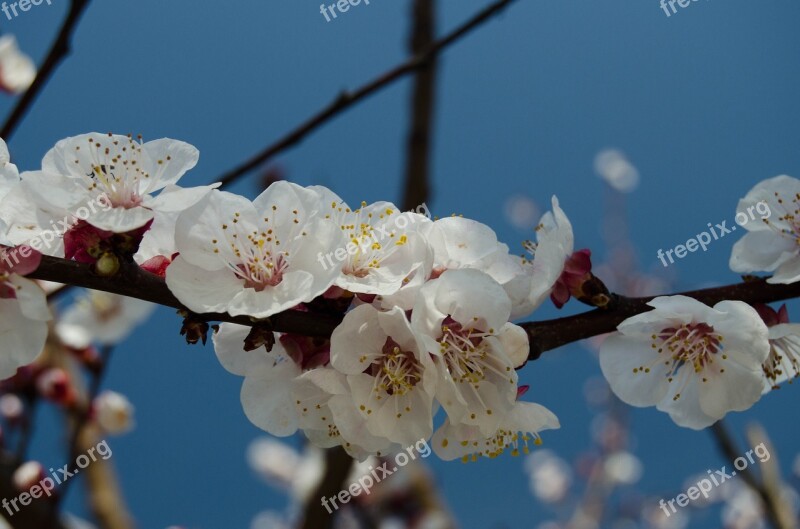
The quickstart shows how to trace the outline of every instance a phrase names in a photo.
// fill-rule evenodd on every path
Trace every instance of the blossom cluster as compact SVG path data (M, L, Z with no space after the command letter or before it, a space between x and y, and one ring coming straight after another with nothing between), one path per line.
M619 325L617 331L605 340L600 351L601 368L616 395L626 403L636 406L654 406L667 413L678 425L702 430L731 412L749 409L767 392L800 376L800 325L790 323L785 304L777 311L763 304L749 305L740 301L722 301L711 307L687 296L661 296L648 303L654 309L627 319ZM734 245L730 259L730 268L738 273L775 272L766 283L791 284L800 279L800 180L783 175L760 182L738 203L737 214L745 216L755 207L764 205L777 214L742 226L749 232Z
M494 456L539 442L540 431L559 427L557 416L539 404L520 400L528 387L519 385L516 370L525 365L531 345L526 330L512 322L533 312L548 298L560 309L572 296L599 307L611 300L607 294L592 297L599 281L591 273L590 250L575 250L572 226L556 199L535 228L536 242L526 241L527 256L513 256L488 225L458 216L435 219L384 201L352 207L328 188L275 181L253 200L218 189L219 185L180 187L177 182L198 163L199 152L188 143L167 139L146 142L130 136L92 133L60 140L44 157L40 169L20 174L0 142L0 377L8 377L42 352L51 315L43 290L24 276L37 268L42 253L89 264L98 275L113 277L122 266L137 266L160 277L185 308L196 314L224 313L250 319L252 326L223 323L212 336L216 353L224 368L245 378L240 396L246 416L257 426L279 437L301 431L319 447L341 446L360 459L426 439L443 459ZM733 410L748 409L765 391L798 374L800 339L785 310L725 300L712 307L682 295L652 299L652 310L625 320L600 348L600 365L615 394L630 405L659 407L684 427L703 428ZM739 272L776 271L770 282L790 283L800 279L798 205L800 182L787 176L760 183L739 204L740 211L765 200L778 215L746 228L751 232L735 246L730 267ZM67 346L81 350L93 342L112 343L123 338L131 326L96 323L95 313L110 321L141 321L152 308L93 294L91 311L79 308L69 311L54 328ZM340 320L330 339L272 332L269 318L289 310ZM46 233L56 241L39 250L29 247ZM444 422L433 427L441 409ZM53 235L56 222L66 229Z
M256 425L276 435L289 435L300 429L319 446L341 445L356 457L384 453L393 447L434 437L439 455L448 459L475 454L496 456L510 446L515 450L538 438L538 431L558 427L558 419L541 405L521 401L516 371L528 358L527 332L510 321L531 312L550 296L563 302L570 297L565 268L573 252L572 228L554 196L553 211L542 218L529 258L514 256L487 225L457 216L435 220L416 212L403 212L387 201L352 208L328 188L277 181L252 201L210 186L183 188L176 182L199 161L197 149L183 142L166 139L146 142L127 136L93 133L62 140L44 156L41 169L19 174L4 148L5 171L0 189L1 243L19 250L59 221L69 228L41 253L91 264L99 275L113 276L124 262L164 277L167 286L184 306L196 313L220 313L250 317L256 324L278 313L289 310L341 315L342 321L329 340L266 331L254 348L251 328L224 323L213 338L218 357L227 369L245 377L241 395L245 413ZM35 330L13 333L21 343L10 347L24 358L2 355L6 376L31 361L42 349L50 316L42 291L22 276L37 266L40 253L31 249L30 258L5 268L3 277L12 287L5 299ZM74 347L86 347L85 318L74 311L65 315L55 328L64 341ZM433 417L441 407L447 418L434 434ZM29 282L38 298L32 302L24 287ZM95 339L114 339L112 335L97 332ZM103 208L86 208L99 201Z

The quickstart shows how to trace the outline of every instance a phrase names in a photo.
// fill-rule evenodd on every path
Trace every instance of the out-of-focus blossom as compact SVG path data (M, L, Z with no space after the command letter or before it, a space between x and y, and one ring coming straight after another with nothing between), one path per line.
M630 485L639 481L643 473L643 466L640 460L632 453L625 451L618 451L608 456L603 463L604 468L604 472L608 480L615 484L624 485Z
M107 433L114 435L118 435L126 433L133 429L135 425L133 417L134 411L134 407L124 395L110 390L105 390L98 395L94 402L94 407L95 415L98 425Z
M618 191L624 193L628 193L634 190L638 185L640 177L639 172L622 152L614 149L608 149L600 152L595 156L594 166L596 173L613 188Z
M566 498L572 483L572 474L569 464L550 450L542 449L530 454L525 461L525 469L529 476L530 482L530 488L535 497L546 503L557 503Z
M12 35L4 35L0 37L0 88L10 93L15 94L21 93L27 90L33 82L37 74L36 67L32 59L20 50L15 37Z
M18 491L27 491L34 485L38 484L45 476L45 471L42 465L36 461L28 461L19 466L14 472L12 478L13 483Z
M504 213L508 222L515 227L521 230L529 230L531 226L534 226L539 216L539 209L533 200L522 194L516 194L509 197L506 201L504 207Z
M56 324L55 330L62 342L68 346L77 349L83 349L94 343L101 345L114 345L126 339L134 329L148 318L156 308L154 304L137 299L99 291L89 290L63 313Z
M252 441L247 450L247 460L250 466L267 482L290 492L293 498L302 504L316 488L324 475L325 465L323 452L314 446L308 446L302 454L290 446L280 441L265 436Z

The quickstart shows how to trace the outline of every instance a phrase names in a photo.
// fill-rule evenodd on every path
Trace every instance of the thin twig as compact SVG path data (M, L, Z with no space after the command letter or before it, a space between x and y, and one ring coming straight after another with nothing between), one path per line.
M32 106L38 96L53 74L60 63L69 55L72 36L82 15L89 3L89 0L72 0L66 17L57 36L52 45L32 84L22 96L0 130L0 137L7 141L13 135L21 121Z
M345 91L319 112L273 144L267 147L257 154L236 167L223 174L216 180L226 187L242 176L265 163L279 153L297 144L312 132L345 110L396 81L426 65L437 55L489 19L498 14L516 0L499 0L486 7L458 28L433 44L423 52L377 77L354 91Z
M741 475L746 484L758 495L762 502L767 517L771 525L777 529L794 529L782 523L777 504L778 499L773 496L761 483L748 466L741 470L737 470L738 474ZM737 446L732 436L727 429L721 420L712 425L709 430L714 438L718 448L725 458L733 464L733 461L744 455Z

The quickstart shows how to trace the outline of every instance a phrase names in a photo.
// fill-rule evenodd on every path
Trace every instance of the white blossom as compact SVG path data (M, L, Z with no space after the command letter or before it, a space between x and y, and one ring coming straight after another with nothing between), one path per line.
M711 308L696 300L683 296L656 297L649 304L654 310L628 318L618 326L618 331L607 338L600 348L600 363L603 373L615 394L626 403L638 407L654 406L668 413L678 425L695 429L705 428L720 419L728 412L748 409L760 398L763 386L762 364L769 354L768 329L754 308L740 301L722 301Z
M539 432L560 427L557 417L546 408L538 404L527 402L517 402L501 421L498 429L491 435L484 434L479 427L462 424L452 424L448 418L432 437L432 448L442 460L451 460L459 458L466 462L471 458L474 462L479 455L491 458L499 456L510 447L512 456L518 456L520 452L529 454L528 443L541 444Z
M331 365L337 370L347 375L347 383L355 405L365 420L368 429L372 434L402 444L410 444L422 438L427 439L432 433L432 410L437 374L431 358L420 338L412 330L403 310L398 308L388 312L380 312L370 305L362 305L349 313L335 330L331 339Z
M774 272L773 276L766 281L770 283L788 284L800 280L800 180L784 175L761 181L739 202L737 209L737 223L749 232L734 245L730 259L730 268L737 273Z
M574 251L574 237L571 224L565 213L560 207L557 197L552 196L552 211L544 214L536 228L537 243L530 242L526 243L526 249L532 254L529 294L528 301L532 310L538 308L550 295L565 268L565 263Z
M360 208L353 210L336 194L321 185L308 188L318 192L325 207L323 211L326 219L330 219L343 233L346 244L325 254L320 253L317 257L323 267L341 267L341 273L334 285L354 293L389 295L396 293L404 284L404 280L416 270L430 270L432 258L431 250L420 232L423 226L432 223L425 216L411 212L400 212L394 204L387 202L379 202L368 205L363 202Z
M208 192L208 188L185 189L175 186L176 182L197 163L199 156L197 149L187 143L165 138L144 143L127 136L96 133L90 133L60 140L44 157L41 171L30 172L23 175L40 203L65 210L99 229L119 233L127 232L143 226L152 220L156 212L170 213L180 211L194 204Z
M438 374L436 397L446 411L451 423L479 426L484 435L494 434L504 416L515 404L517 393L517 377L514 364L498 335L507 322L511 309L511 302L502 287L485 273L472 269L448 270L437 279L426 283L421 289L411 317L413 330L421 335L434 359Z
M166 280L168 287L184 305L196 312L219 312L263 318L312 300L326 291L340 275L341 266L324 267L318 261L318 254L324 254L343 245L343 236L330 220L322 218L320 196L315 192L284 180L273 184L252 202L240 196L216 190L179 215L176 228L176 249L180 254L167 269Z
M225 369L234 374L245 377L241 392L241 401L245 414L251 422L260 428L276 436L289 436L297 431L299 418L292 397L292 391L295 378L301 374L301 368L290 356L278 339L269 353L263 346L253 351L244 351L244 341L250 331L249 327L227 323L223 323L212 338L217 357Z

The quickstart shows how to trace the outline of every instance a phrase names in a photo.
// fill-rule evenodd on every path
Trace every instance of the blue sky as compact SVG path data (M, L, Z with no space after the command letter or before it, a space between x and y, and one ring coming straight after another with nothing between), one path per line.
M701 0L667 18L656 0L598 0L521 1L446 53L442 59L436 118L431 209L439 217L457 212L489 224L513 248L530 235L513 228L502 215L507 197L522 192L544 207L555 193L575 226L578 247L590 247L602 259L603 184L591 170L595 153L608 146L622 149L641 172L642 182L627 203L631 234L643 269L660 268L655 251L673 247L714 223L733 218L737 201L758 181L780 174L800 175L799 34L796 29L800 6L795 0ZM23 169L33 169L57 139L93 130L177 138L198 146L200 164L181 183L203 184L273 140L329 102L342 89L356 87L404 58L409 1L371 0L327 24L315 1L239 0L216 2L139 0L135 2L92 2L77 32L73 51L9 144L13 159ZM161 308L149 325L117 350L106 385L124 393L136 404L138 428L128 436L110 440L127 497L142 528L175 524L206 529L244 528L261 509L283 507L284 498L259 482L245 464L244 449L260 432L245 419L239 403L240 379L224 372L209 347L188 347L178 335L179 319ZM410 84L401 81L340 117L278 160L297 183L327 185L349 201L399 200ZM465 529L531 528L549 515L531 500L520 459L506 458L469 465L430 460L447 499ZM558 413L563 429L545 435L545 444L571 460L588 445L591 414L581 394L585 379L600 373L595 358L577 344L549 354L520 373L522 382L532 385L530 397ZM707 433L679 429L661 412L632 410L637 453L646 465L640 490L655 493L678 490L691 475L723 465ZM747 412L729 418L735 429L757 419L768 428L786 471L797 451L797 422L785 416L798 397L795 386L764 399ZM66 0L53 0L9 21L0 15L0 30L16 34L22 47L40 62L66 10ZM680 290L735 281L726 264L736 237L729 236L671 266ZM439 29L451 28L487 3L479 0L440 0ZM42 436L36 446L52 465L62 461L57 438ZM257 188L253 179L241 181L234 190L252 196ZM555 317L558 311L549 307L535 314L536 319ZM3 99L0 112L10 109L11 99ZM564 310L569 313L581 310L574 302Z

